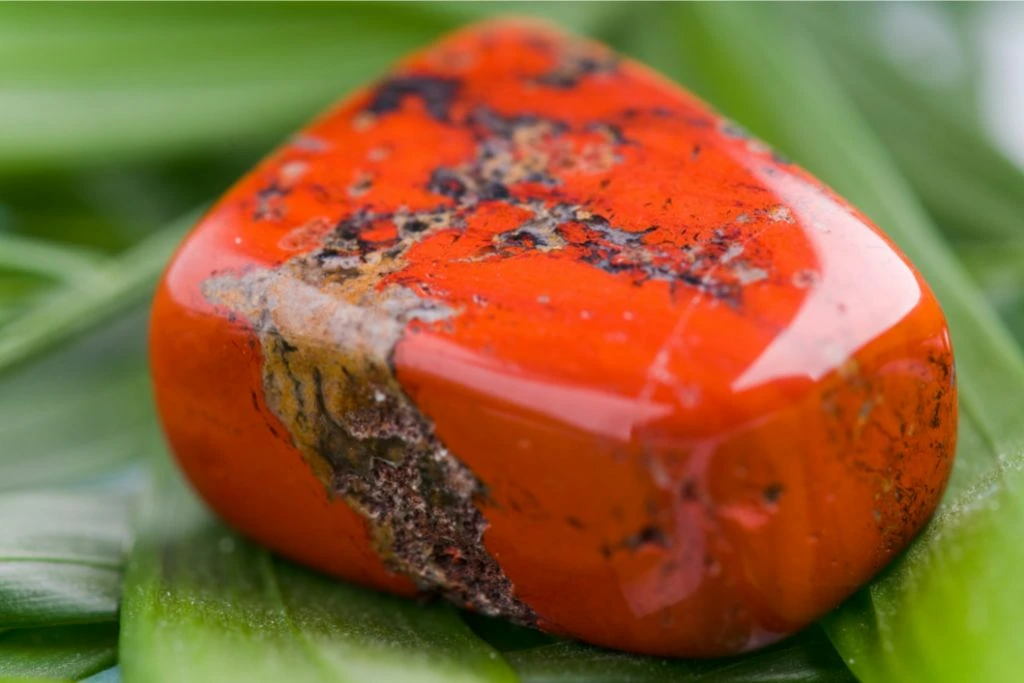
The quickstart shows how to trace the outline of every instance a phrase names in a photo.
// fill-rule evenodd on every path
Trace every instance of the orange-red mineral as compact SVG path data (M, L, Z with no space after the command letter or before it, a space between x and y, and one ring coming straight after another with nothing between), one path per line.
M919 274L884 234L839 197L675 85L601 46L531 24L496 22L465 29L402 62L385 80L355 94L286 143L228 193L194 230L167 271L152 312L152 364L163 423L177 459L200 494L225 520L288 557L346 579L402 594L435 593L468 608L610 647L666 655L711 656L757 648L808 624L874 575L915 535L937 504L952 464L956 431L956 392L949 336L941 309Z

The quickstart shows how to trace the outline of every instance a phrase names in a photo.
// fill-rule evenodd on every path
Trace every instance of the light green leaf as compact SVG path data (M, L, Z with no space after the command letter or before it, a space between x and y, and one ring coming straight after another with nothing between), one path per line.
M958 115L951 103L902 74L880 56L865 33L850 31L834 7L792 7L795 14L807 23L808 31L857 106L882 141L921 200L945 231L960 238L999 240L1024 238L1024 172L1001 153L967 115Z
M989 299L1001 314L1004 320L1019 342L1024 343L1024 240L1019 242L999 244L960 244L957 249L958 256L984 290Z
M117 623L107 623L28 630L17 630L0 634L0 680L14 680L23 681L27 679L51 680L58 679L81 679L107 668L115 663L117 651Z
M37 627L116 620L123 562L130 539L130 513L131 499L115 495L59 492L37 492L0 496L0 606L0 629Z
M10 375L0 383L0 482L0 491L22 490L26 487L61 484L99 476L153 451L161 443L152 402L145 356L145 312L136 312L68 347Z
M192 212L126 252L65 286L53 289L28 310L5 325L0 334L0 376L28 360L81 335L114 317L148 300L160 274L188 228L196 221L199 212Z
M634 3L621 1L599 2L553 1L505 1L494 2L461 2L433 4L432 11L443 17L450 18L460 24L500 17L529 17L553 22L569 30L599 37L613 30L630 14L635 10Z
M126 683L154 683L187 680L193 683L259 682L264 681L418 682L422 681L511 682L517 679L499 654L475 636L452 609L440 603L428 606L372 592L313 574L272 557L268 551L239 538L211 519L174 475L166 472L158 478L157 489L133 553L125 583L121 644L121 667Z
M714 683L851 682L855 680L820 629L815 627L774 647L743 656L714 660L675 660L636 656L568 642L512 652L505 655L525 683L670 683L695 682Z
M72 282L87 279L96 275L101 257L84 249L56 244L16 235L0 233L0 270L10 270L22 272L34 272L54 280Z
M634 683L686 681L851 681L855 680L822 630L817 625L783 642L757 652L715 660L681 660L633 655L561 639L499 619L486 617L466 612L463 617L476 633L505 655L524 683Z
M1019 472L1024 462L1024 422L1021 418L1020 398L1024 393L1024 364L1020 351L929 221L885 151L862 120L805 35L768 8L731 5L688 5L678 7L686 34L680 38L694 65L703 65L703 92L725 111L781 147L865 210L903 247L926 276L942 302L951 326L960 376L962 434L953 485L933 523L911 549L864 592L837 611L827 622L831 637L855 673L864 680L932 680L1014 680L1024 664L1024 651L1015 644L1024 622L1019 606L1024 603L1024 586L1013 577L1024 558L1020 512L1024 487Z

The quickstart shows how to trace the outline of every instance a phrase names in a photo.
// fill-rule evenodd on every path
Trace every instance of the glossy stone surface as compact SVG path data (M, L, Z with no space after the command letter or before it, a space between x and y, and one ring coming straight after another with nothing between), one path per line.
M919 274L877 228L828 189L661 77L598 46L532 24L497 22L465 29L403 62L389 78L349 98L283 146L229 192L193 231L168 270L153 307L152 363L162 421L180 464L205 500L231 524L289 557L343 578L400 593L436 592L463 606L606 646L662 655L712 656L766 645L815 619L875 574L914 536L937 504L952 464L956 433L954 364L943 313Z

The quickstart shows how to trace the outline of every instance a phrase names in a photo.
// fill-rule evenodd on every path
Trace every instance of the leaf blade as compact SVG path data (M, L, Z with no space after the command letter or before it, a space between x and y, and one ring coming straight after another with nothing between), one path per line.
M133 499L104 493L45 492L0 495L0 519L5 520L0 530L0 628L30 628L82 623L116 621L121 583L121 570L130 537L129 514Z
M12 631L0 634L0 680L53 679L81 679L108 668L116 662L117 627L115 623L95 625L62 627L23 631Z
M143 340L145 318L136 313L0 381L0 492L77 482L106 474L152 451L161 439L150 395Z
M49 350L76 338L145 300L151 293L169 257L200 214L191 212L98 269L87 278L80 279L70 285L56 288L29 310L6 325L0 338L0 376Z
M524 683L667 683L697 681L728 683L767 683L799 681L821 683L856 681L820 629L813 627L805 632L773 647L746 655L716 660L676 660L637 656L605 650L576 643L566 642L513 652L506 655Z

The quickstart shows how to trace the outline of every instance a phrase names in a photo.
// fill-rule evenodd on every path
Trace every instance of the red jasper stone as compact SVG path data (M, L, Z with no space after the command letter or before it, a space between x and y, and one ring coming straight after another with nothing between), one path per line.
M952 464L956 432L956 392L950 342L942 311L920 275L886 236L843 200L667 80L599 45L531 24L497 21L461 31L402 62L386 80L353 95L279 149L228 193L188 237L159 287L152 318L152 365L162 422L179 463L208 504L236 528L289 557L343 578L401 594L436 593L466 607L610 647L664 655L713 656L761 647L811 622L878 572L919 530L937 504Z

